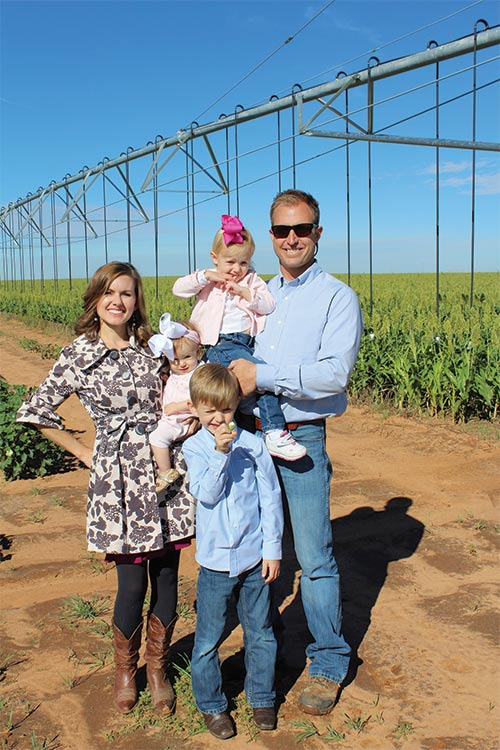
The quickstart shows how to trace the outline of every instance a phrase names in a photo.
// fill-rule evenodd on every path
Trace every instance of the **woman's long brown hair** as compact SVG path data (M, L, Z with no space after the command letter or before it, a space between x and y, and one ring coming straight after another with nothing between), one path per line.
M78 319L75 326L75 332L79 335L85 334L89 340L94 341L98 338L100 322L96 312L97 304L112 282L121 275L126 275L133 279L135 285L136 303L136 309L127 324L128 336L134 334L138 346L146 347L148 341L152 334L152 330L147 316L142 279L135 267L128 263L117 261L112 261L97 269L90 281L83 296L83 312Z

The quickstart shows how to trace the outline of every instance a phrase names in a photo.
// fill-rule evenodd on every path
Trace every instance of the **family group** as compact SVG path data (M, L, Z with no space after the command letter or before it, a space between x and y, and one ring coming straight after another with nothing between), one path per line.
M326 418L341 416L347 407L346 389L359 350L362 328L360 305L354 291L321 268L316 257L322 230L318 201L310 194L296 189L279 192L270 207L270 236L279 267L278 274L266 284L251 267L255 241L239 217L224 215L210 251L211 266L176 280L173 294L196 300L190 320L178 322L165 313L155 334L148 320L141 277L132 264L113 261L96 270L87 287L74 341L64 348L48 376L18 411L17 421L34 426L90 469L87 511L88 550L102 552L118 573L112 623L115 660L114 703L121 713L130 713L138 698L136 676L144 627L146 675L154 706L166 715L175 709L175 691L166 673L176 618L180 553L195 539L198 570L195 635L191 663L193 694L208 730L220 740L236 734L223 684L218 650L223 640L229 606L235 600L244 640L246 696L259 730L273 731L277 724L275 665L278 657L286 661L287 640L273 586L280 573L284 515L289 519L296 557L301 569L300 592L311 640L305 648L309 679L298 699L299 708L307 714L325 715L333 709L349 667L350 648L343 636L339 576L333 548L329 495L332 467L326 448ZM76 394L95 423L95 442L91 448L66 429L56 409L72 394ZM151 594L144 626L143 606L149 585Z

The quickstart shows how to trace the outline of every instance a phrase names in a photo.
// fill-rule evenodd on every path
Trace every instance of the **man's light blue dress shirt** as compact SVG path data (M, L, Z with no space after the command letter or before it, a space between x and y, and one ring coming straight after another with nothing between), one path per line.
M280 488L275 468L262 438L237 428L237 434L227 454L215 450L215 439L208 429L202 427L198 432L183 443L183 453L188 467L189 485L190 491L197 501L196 524L196 560L200 565L213 570L228 571L230 576L236 576L254 567L262 560L280 560L283 525L283 514Z
M339 416L345 411L347 404L345 389L354 366L359 349L363 325L361 311L356 293L347 285L323 271L316 262L298 278L288 282L280 275L273 278L268 286L277 303L275 310L267 316L265 330L256 337L255 355L264 362L257 365L257 390L269 391L281 396L280 401L287 422L301 422L322 417Z

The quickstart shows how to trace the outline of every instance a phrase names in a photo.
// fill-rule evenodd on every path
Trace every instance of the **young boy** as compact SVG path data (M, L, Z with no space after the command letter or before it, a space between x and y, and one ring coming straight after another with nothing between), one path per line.
M283 517L280 488L272 460L263 441L258 437L235 426L233 420L240 398L239 382L225 366L210 362L194 372L190 382L190 393L193 413L200 419L201 430L184 442L183 451L188 468L190 491L197 500L197 544L196 559L200 566L197 588L197 621L191 667L193 690L197 707L202 712L207 728L217 739L226 739L236 734L233 722L227 711L227 699L222 690L222 678L217 648L222 642L229 600L235 594L238 613L244 636L246 677L245 690L257 727L262 730L274 730L276 725L274 677L276 646L271 620L269 584L279 576Z

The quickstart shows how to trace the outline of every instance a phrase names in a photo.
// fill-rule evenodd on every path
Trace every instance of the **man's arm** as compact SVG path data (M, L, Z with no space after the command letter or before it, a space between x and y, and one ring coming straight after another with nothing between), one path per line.
M235 360L229 366L237 377L244 396L249 395L257 390L266 391L295 400L308 399L320 399L344 392L355 364L360 345L362 330L362 317L357 295L346 286L342 293L332 297L326 322L321 332L318 350L313 359L301 361L300 341L296 338L289 344L297 354L297 358L286 362L260 363L256 364L242 359ZM312 320L312 326L318 324L318 320Z

